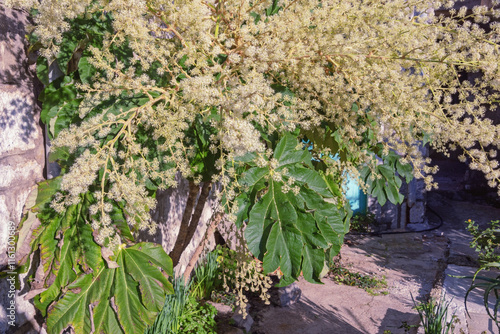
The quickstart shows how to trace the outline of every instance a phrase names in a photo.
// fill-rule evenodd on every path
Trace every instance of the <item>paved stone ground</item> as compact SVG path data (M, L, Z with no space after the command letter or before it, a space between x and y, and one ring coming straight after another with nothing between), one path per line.
M342 250L342 263L353 271L375 275L387 279L389 294L374 296L359 288L340 285L327 278L323 279L323 285L314 285L302 280L298 283L302 291L302 296L299 302L287 308L272 306L261 308L253 314L255 321L252 332L257 334L304 333L318 334L339 333L353 334L364 333L372 334L399 333L407 333L402 324L417 325L419 321L418 313L413 309L412 294L416 300L424 300L430 296L439 297L443 295L451 302L450 313L454 313L460 320L453 333L479 334L484 333L498 333L496 326L488 317L479 294L473 294L467 304L470 317L466 316L463 300L471 280L449 276L465 276L473 274L476 256L473 250L469 248L470 237L466 231L464 221L470 218L484 226L488 221L499 219L500 209L455 196L444 191L429 194L429 205L436 213L428 212L428 220L436 222L443 221L442 226L435 230L419 233L389 234L377 236L357 236L350 238ZM411 328L408 333L423 333L422 329Z
M446 299L451 302L451 307L456 313L461 322L461 327L465 333L498 333L496 326L486 313L481 294L477 292L471 293L467 303L469 316L466 315L464 301L464 297L470 285L471 280L454 277L455 276L472 276L477 269L476 254L469 246L471 238L465 228L464 220L473 219L482 227L486 227L489 222L500 218L500 209L495 207L483 204L478 201L474 201L469 198L464 202L463 198L457 197L457 192L451 194L444 191L440 193L431 193L429 198L431 207L444 220L443 225L440 229L450 240L450 247L447 267L445 273L442 292L446 293ZM496 276L496 273L488 272L488 276Z
M415 325L419 322L418 314L412 309L413 304L411 296L421 300L430 294L438 272L442 271L447 245L446 238L439 236L422 236L422 234L408 233L354 238L349 245L342 248L342 263L352 271L373 275L386 280L388 285L386 294L373 295L360 288L337 284L327 277L322 280L325 285L316 285L303 281L298 282L302 292L301 300L296 304L288 308L270 307L256 315L257 323L253 329L253 333L374 333L381 334L389 330L393 333L406 333L402 324ZM417 333L414 327L409 333Z

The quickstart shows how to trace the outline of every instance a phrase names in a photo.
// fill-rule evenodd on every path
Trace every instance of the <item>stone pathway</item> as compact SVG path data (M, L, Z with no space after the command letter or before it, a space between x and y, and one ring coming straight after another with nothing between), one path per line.
M302 291L301 299L294 305L284 308L273 306L262 308L253 314L255 321L251 331L256 334L315 334L341 333L350 334L366 333L370 334L423 333L422 329L412 328L405 332L404 324L415 325L419 324L419 316L413 308L412 294L416 300L423 300L430 295L439 298L442 294L451 302L450 313L454 312L460 321L455 329L454 333L480 334L485 333L498 333L496 326L488 317L481 298L478 294L472 295L467 304L470 316L466 316L463 300L471 280L452 277L448 275L473 275L476 255L469 246L470 238L465 229L464 221L470 218L483 225L489 222L500 218L500 209L485 205L453 199L438 193L430 193L429 204L437 214L429 213L429 220L442 219L443 225L436 230L419 233L387 234L378 236L351 236L348 243L342 248L342 263L352 271L384 277L388 285L388 294L372 295L360 288L340 285L327 278L322 279L323 285L311 284L302 280L298 283Z
M447 261L448 265L445 272L442 292L450 303L450 308L460 320L460 328L466 333L474 334L478 333L498 333L498 329L492 320L487 316L484 306L482 296L478 291L471 293L467 303L468 315L465 310L464 297L470 286L471 280L458 278L453 276L473 276L477 268L477 256L474 250L469 247L471 237L465 228L464 220L472 219L485 229L490 221L500 219L500 209L490 206L469 201L463 201L455 194L443 193L429 193L429 203L433 209L443 220L443 225L440 229L450 241L449 257ZM498 275L490 271L487 275L494 277Z
M413 309L412 295L417 299L422 299L431 292L436 275L440 271L447 248L446 239L438 236L424 237L419 234L397 234L357 238L348 246L342 248L342 258L343 266L360 273L373 275L386 280L388 285L386 294L373 295L360 288L337 284L327 277L322 280L325 285L316 285L300 280L299 285L302 290L302 296L299 302L287 308L269 307L256 316L257 324L252 328L254 333L354 333L394 333L404 333L403 324L416 325L420 321L417 314ZM411 333L417 333L414 328Z

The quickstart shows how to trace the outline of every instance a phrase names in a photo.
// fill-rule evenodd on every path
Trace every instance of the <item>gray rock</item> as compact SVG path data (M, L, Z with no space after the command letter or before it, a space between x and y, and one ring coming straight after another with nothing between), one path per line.
M424 202L419 201L414 203L414 204L410 209L410 215L409 219L411 223L423 223L425 219L424 220L425 214L425 206Z
M214 301L210 301L206 302L208 303L215 307L217 311L217 315L220 316L232 315L232 308L231 306L220 303L212 302Z
M0 333L39 333L41 328L41 327L36 318L36 310L33 304L29 300L25 300L23 292L26 282L26 274L24 275L8 275L7 278L0 281L0 299L1 303L0 312ZM13 289L7 280L11 278L20 280L20 290ZM10 306L13 310L8 310Z
M250 332L250 330L254 322L253 318L251 316L248 311L250 306L248 304L246 308L247 314L248 315L244 318L240 311L242 311L238 308L232 317L232 319L235 323L234 325L239 328L243 329L247 332Z
M9 9L0 4L0 36L3 36L0 39L0 84L15 85L19 85L25 83L29 76L26 70L26 66L27 62L25 49L26 45L25 33L25 27L28 22L26 13L21 11Z
M5 86L0 89L0 156L20 154L36 148L40 141L43 142L40 128L38 125L38 115L35 115L34 96L30 93L25 93L16 86Z
M28 22L26 12L5 8L0 0L0 60L0 269L13 269L19 260L26 254L25 245L17 245L15 252L8 248L12 237L12 232L17 233L26 201L36 182L42 181L45 156L42 130L39 124L39 109L36 103L36 92L39 87L33 81L33 67L26 56L27 41L25 27ZM17 277L20 282L20 289L11 290L11 286L6 279L0 280L0 333L40 333L40 327L34 306L30 300L24 299L27 291L25 274ZM11 310L8 309L12 304L15 308L15 314L11 316ZM13 277L18 274L8 274ZM19 252L23 249L23 255Z
M39 179L42 177L41 172L44 168L35 160L31 159L27 159L24 163L19 163L15 165L0 165L0 175L2 175L2 178L0 178L0 188L6 188L15 186L24 181L31 181L34 179Z
M7 265L7 259L8 243L11 231L9 228L11 227L10 222L12 222L14 228L13 232L18 233L18 224L22 217L23 208L28 197L31 192L31 188L23 187L13 188L8 191L0 191L0 219L2 219L0 224L0 267ZM16 261L21 260L16 254ZM34 184L35 180L32 181Z
M298 285L299 284L295 283L295 282L285 287L271 288L270 293L271 297L270 299L272 303L278 306L283 307L287 307L296 303L300 299L301 295L301 290Z

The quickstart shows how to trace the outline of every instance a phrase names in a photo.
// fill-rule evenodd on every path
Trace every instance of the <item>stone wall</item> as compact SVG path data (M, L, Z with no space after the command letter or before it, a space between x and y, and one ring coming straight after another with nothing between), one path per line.
M27 23L26 13L4 8L0 0L0 270L9 269L8 255L14 256L12 250L8 248L12 240L10 233L17 232L17 227L21 219L25 202L37 182L43 179L45 155L43 133L39 121L39 111L36 94L38 90L34 83L33 68L29 63L26 50L25 27ZM39 331L39 326L34 319L35 313L34 307L17 292L15 297L9 297L10 285L6 278L0 278L0 333L28 333L32 330ZM11 320L9 306L12 299L16 303L15 326L8 325ZM22 277L16 277L21 279L21 290L23 290ZM16 253L16 260L21 256Z

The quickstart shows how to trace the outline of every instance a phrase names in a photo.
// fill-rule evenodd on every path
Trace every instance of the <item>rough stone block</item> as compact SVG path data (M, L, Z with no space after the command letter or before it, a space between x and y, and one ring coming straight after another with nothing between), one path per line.
M376 221L380 224L386 224L388 229L394 229L398 228L398 225L401 225L400 216L398 218L400 207L389 202L386 202L383 207L378 204L376 199L370 196L368 200L368 211L374 214Z
M283 307L287 307L292 305L296 303L300 298L302 292L297 283L293 283L285 287L273 288L270 291L270 299L272 303L278 306Z
M7 254L8 246L7 242L9 238L9 221L14 222L17 232L17 226L22 216L22 211L27 198L32 188L20 188L18 189L13 189L7 193L0 194L0 244L0 267L4 266L7 262Z
M9 235L9 230L8 230L10 218L9 210L7 206L6 200L6 196L0 195L0 267L4 266L7 262L6 254Z
M35 114L34 109L34 102L33 95L22 92L11 87L9 90L0 90L0 156L4 156L17 154L21 154L29 150L34 150L42 139L41 131L38 125L38 119Z
M247 305L247 315L244 319L242 314L241 313L239 307L235 312L235 313L232 317L233 321L235 322L235 326L244 330L249 333L254 322L253 318L248 313L249 305Z
M24 298L24 292L26 275L8 275L8 277L4 278L0 281L0 333L40 333L41 328L35 319L36 317L36 310L33 304ZM12 278L20 281L20 289L15 289L11 290L11 286L9 282L6 278ZM15 312L11 313L8 307L11 307L11 301L14 301ZM10 322L14 320L14 327Z
M32 184L37 181L42 179L42 175L43 167L35 160L30 159L26 161L22 164L13 165L0 165L0 175L2 176L0 179L0 188L7 188L15 186L19 186L21 183L25 183Z
M422 202L416 202L410 209L410 216L409 218L411 223L423 223L424 221L426 209L425 211L425 204Z
M19 84L25 82L28 78L26 67L27 60L26 51L25 27L28 22L26 13L21 11L4 8L0 3L0 84Z

